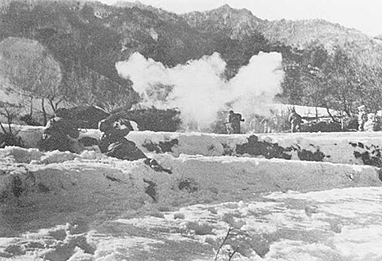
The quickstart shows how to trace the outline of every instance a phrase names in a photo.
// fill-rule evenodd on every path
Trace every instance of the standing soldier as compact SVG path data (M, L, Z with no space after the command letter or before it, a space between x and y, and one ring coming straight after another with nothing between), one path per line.
M260 123L263 127L263 133L269 133L271 132L270 127L270 119L268 117L264 117L261 121Z
M360 131L364 131L364 126L365 124L368 119L367 113L366 110L366 106L364 105L360 105L362 106L358 107L358 112L359 110L358 117L358 130Z
M228 134L240 134L241 132L240 122L243 122L244 120L243 118L242 120L242 115L238 113L234 113L234 111L230 109L229 114L226 123L226 129Z
M252 120L251 119L249 126L250 124L250 128L252 132L257 133L261 132L262 128L261 127L260 121L260 117L259 115L255 115Z
M290 115L289 114L288 121L290 122L291 126L291 132L300 132L301 130L301 125L302 119L301 115L300 115L296 112L295 108L293 108Z

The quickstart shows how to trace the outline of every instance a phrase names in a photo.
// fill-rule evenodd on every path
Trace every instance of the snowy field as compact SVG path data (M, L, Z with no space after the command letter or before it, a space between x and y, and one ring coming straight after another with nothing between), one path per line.
M150 156L172 171L171 175L152 170L141 161L129 162L107 157L94 150L87 150L80 154L64 152L40 152L35 148L42 128L22 128L19 134L28 148L8 147L0 150L0 260L179 260L323 260L360 260L382 260L382 185L379 165L381 158L379 148L382 144L381 133L327 133L269 134L250 139L251 135L222 135L191 133L170 133L132 132L128 136ZM100 134L95 130L86 130L80 135L94 137Z

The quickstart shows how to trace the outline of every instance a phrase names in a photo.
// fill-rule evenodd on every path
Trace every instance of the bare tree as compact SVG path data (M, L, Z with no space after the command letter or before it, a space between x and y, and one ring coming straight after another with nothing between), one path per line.
M6 146L21 146L21 139L16 136L18 132L13 130L11 125L18 116L23 107L23 106L19 104L15 104L7 102L0 102L0 118L4 118L7 123L7 129L0 121L0 129L1 127L0 136L0 148Z
M12 85L18 87L23 96L29 97L30 105L30 116L32 116L34 107L33 104L34 99L41 99L41 109L44 115L44 123L45 125L47 120L45 106L45 101L46 99L54 112L60 103L64 100L63 93L61 86L61 82L62 76L60 66L52 57L47 54L44 55L38 55L29 57L14 55L13 59L9 62L4 62L0 65L0 69Z

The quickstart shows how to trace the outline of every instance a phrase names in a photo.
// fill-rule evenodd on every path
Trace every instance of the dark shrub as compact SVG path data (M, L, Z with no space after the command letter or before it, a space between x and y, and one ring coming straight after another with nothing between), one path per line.
M97 129L98 129L98 122L103 119L104 119L109 116L109 114L101 109L93 106L79 106L72 108L68 109L68 112L71 114L72 120L76 121L80 127L80 128Z
M303 132L338 132L342 131L341 124L339 123L331 122L327 122L321 121L321 122L306 124L305 126L305 124L301 127Z
M145 131L143 130L155 131L174 132L178 130L182 121L179 117L180 112L174 109L161 110L154 108L150 108L148 109L140 109L127 111L126 113L129 119L136 122L140 130Z
M31 115L30 114L26 114L26 115L20 117L20 120L24 122L28 125L33 126L40 126L44 125L37 120Z

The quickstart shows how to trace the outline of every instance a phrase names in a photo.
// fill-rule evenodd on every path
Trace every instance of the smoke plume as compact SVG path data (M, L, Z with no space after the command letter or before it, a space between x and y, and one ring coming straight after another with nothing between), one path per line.
M215 53L210 56L205 56L198 60L191 60L184 65L168 68L161 63L144 57L138 53L133 53L128 60L116 63L116 69L122 77L130 79L133 83L133 88L143 96L142 106L153 106L159 109L176 108L180 110L183 123L188 127L195 126L200 130L206 131L217 119L217 115L219 111L232 109L240 113L245 117L255 113L263 115L270 114L263 106L272 102L273 98L280 90L280 82L283 76L281 70L278 70L281 64L281 55L277 53L261 53L251 58L248 65L242 67L236 76L229 81L224 80L223 74L226 68L226 64L219 54Z

